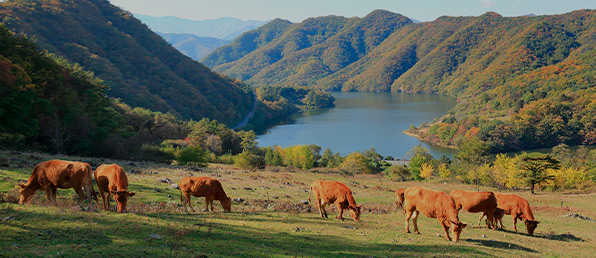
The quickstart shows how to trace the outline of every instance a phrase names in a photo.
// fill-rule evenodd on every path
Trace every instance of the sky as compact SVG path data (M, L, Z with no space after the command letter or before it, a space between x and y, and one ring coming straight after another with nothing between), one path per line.
M443 15L454 16L478 16L490 11L496 12L504 16L517 16L529 14L543 15L554 14L559 14L581 9L596 9L596 0L110 0L111 3L133 13L155 16L174 16L194 20L204 20L225 17L232 17L244 20L268 20L280 18L296 22L300 22L307 18L331 15L338 15L348 17L358 16L362 17L376 9L383 9L404 15L420 21L431 21Z

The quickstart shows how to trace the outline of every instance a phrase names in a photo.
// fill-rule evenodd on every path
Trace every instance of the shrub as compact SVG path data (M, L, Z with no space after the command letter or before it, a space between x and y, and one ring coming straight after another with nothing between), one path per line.
M262 157L254 153L248 152L244 152L242 153L237 155L234 159L234 165L239 168L246 169L260 169L265 167L265 159Z
M403 181L407 181L412 179L412 175L407 167L394 165L388 168L384 171L387 178L391 180L400 182Z
M207 151L202 148L203 147L197 146L190 146L182 148L175 150L175 158L179 165L186 165L188 164L196 166L203 167L207 165L208 155Z

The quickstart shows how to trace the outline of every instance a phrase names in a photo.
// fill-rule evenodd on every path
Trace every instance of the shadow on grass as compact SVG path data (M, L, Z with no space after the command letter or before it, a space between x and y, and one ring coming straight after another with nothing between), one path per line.
M243 214L199 214L192 216L185 214L117 214L106 212L91 212L63 211L53 208L30 206L19 206L3 203L0 207L0 217L13 217L0 224L4 231L0 239L0 256L46 256L59 254L69 256L107 256L111 255L126 256L148 256L163 255L174 256L181 254L192 256L203 255L232 256L368 256L402 256L415 254L424 256L441 255L460 255L464 253L475 255L489 255L476 248L462 245L427 245L380 243L356 240L341 236L314 233L306 231L297 232L286 229L282 226L277 229L259 228L262 223L250 224L252 213L246 217L247 225L235 225L226 223L231 219L238 218Z
M556 234L553 233L541 234L530 235L522 231L515 231L504 229L498 229L501 231L513 234L527 236L525 237L539 238L543 238L551 240L563 241L567 242L576 241L581 241L581 242L585 241L584 239L577 237L574 235L570 233Z
M490 240L474 239L466 239L465 242L468 242L477 243L483 246L502 249L511 250L521 250L526 252L537 253L537 251L529 248L523 247L523 246L511 243L499 241Z

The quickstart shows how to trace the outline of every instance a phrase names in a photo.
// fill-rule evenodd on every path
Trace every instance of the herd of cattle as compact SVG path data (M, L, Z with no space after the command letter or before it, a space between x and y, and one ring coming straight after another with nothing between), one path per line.
M539 222L535 220L527 200L517 195L486 192L470 192L462 190L454 190L449 194L416 186L408 188L401 188L396 191L396 204L404 209L406 231L410 233L408 220L412 219L415 233L419 234L417 220L420 213L430 218L438 219L446 234L446 238L451 241L449 233L450 228L454 236L453 242L458 242L460 234L467 224L459 220L458 213L462 208L471 213L482 213L478 226L486 215L486 226L491 229L503 228L502 219L505 214L512 215L515 229L518 218L525 223L528 233L532 235ZM36 166L27 182L20 185L20 194L19 203L23 204L28 202L37 190L45 191L46 197L50 203L56 205L56 193L58 188L63 189L73 188L79 197L79 206L84 199L88 199L91 207L91 199L98 201L96 193L93 188L92 177L94 175L103 203L104 210L110 210L110 196L113 195L119 213L126 212L127 201L129 196L135 196L134 192L128 191L128 179L122 167L115 164L105 164L97 167L94 174L89 164L82 162L75 162L59 160L49 160L41 163ZM358 223L361 211L361 206L357 205L348 186L340 182L317 180L310 186L309 203L313 194L316 206L319 210L321 217L327 218L326 205L335 204L339 212L336 218L343 220L343 210L349 210L352 218ZM209 204L213 212L213 200L219 200L225 211L231 212L231 200L225 193L221 184L218 180L207 177L183 177L179 184L181 201L187 211L187 205L194 211L190 201L191 196L200 197L205 197L206 207L205 211L209 211Z

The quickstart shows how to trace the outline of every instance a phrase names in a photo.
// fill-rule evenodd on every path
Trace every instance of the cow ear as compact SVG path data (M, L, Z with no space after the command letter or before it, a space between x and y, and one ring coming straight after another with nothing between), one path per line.
M460 225L462 229L466 227L467 225L468 224L464 222L460 222Z
M72 163L70 163L67 165L67 169L72 170L74 166Z
M28 187L24 184L20 184L20 188L24 190L25 189Z
M128 195L131 197L135 195L137 193L133 192L128 192Z

